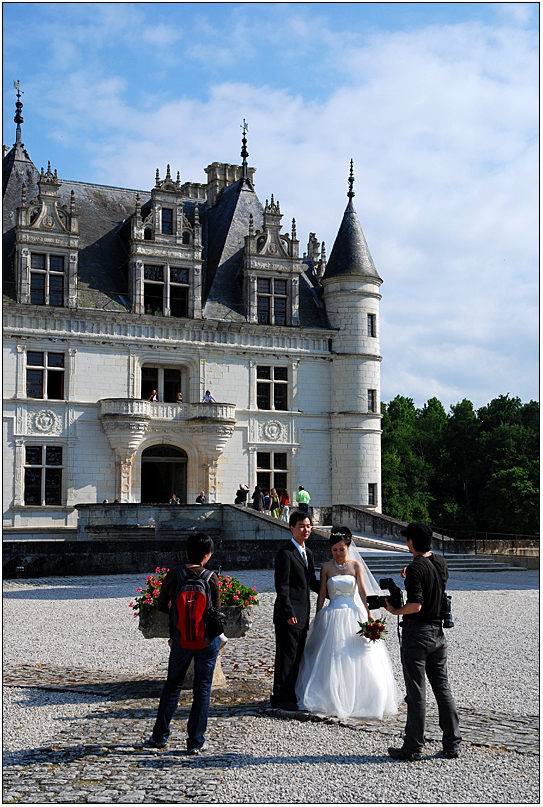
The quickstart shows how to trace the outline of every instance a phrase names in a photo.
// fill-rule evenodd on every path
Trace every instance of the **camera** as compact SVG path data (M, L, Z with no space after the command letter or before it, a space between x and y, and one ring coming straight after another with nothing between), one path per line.
M443 621L443 628L450 628L454 627L454 622L452 616L452 608L451 603L452 599L450 595L444 593L443 596L441 613L440 617Z
M385 597L380 595L369 595L367 599L369 610L376 610L380 608L386 608L386 604L385 599L387 599L391 606L395 609L401 608L403 604L403 591L397 585L392 578L384 578L379 580L379 585L382 590L388 590L389 594Z

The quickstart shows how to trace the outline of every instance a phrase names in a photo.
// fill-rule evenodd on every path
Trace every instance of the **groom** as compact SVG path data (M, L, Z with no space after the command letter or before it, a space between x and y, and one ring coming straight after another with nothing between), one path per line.
M311 521L307 513L296 510L290 515L289 525L292 535L291 540L282 547L277 554L275 562L275 585L277 596L275 603L273 620L276 634L276 651L273 693L270 699L271 706L291 711L298 711L295 692L295 686L308 632L310 617L310 590L319 593L319 583L315 574L312 552L304 546L311 532Z

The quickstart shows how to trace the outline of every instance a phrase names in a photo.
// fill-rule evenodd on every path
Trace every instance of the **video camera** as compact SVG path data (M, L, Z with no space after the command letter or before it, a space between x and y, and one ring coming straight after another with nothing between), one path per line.
M381 589L389 592L387 596L375 595L369 595L367 598L368 606L370 610L376 610L380 608L386 608L386 604L385 599L387 599L391 606L395 609L401 608L404 603L404 594L403 590L399 588L392 578L384 578L379 580L379 585Z

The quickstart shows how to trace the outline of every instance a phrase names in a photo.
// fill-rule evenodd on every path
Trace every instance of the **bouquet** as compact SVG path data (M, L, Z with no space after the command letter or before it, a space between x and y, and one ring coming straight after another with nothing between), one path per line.
M387 633L386 624L386 618L375 620L370 619L366 623L358 622L360 629L356 634L362 636L373 642L379 639L384 639L384 635Z

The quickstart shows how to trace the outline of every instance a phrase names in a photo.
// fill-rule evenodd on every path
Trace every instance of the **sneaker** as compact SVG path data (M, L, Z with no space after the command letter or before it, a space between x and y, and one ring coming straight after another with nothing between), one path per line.
M388 747L388 754L394 759L405 761L418 761L422 759L422 754L419 752L410 752L402 747L400 748Z
M198 755L202 752L206 750L208 746L206 741L202 745L188 750L187 753L190 755Z
M150 738L143 743L144 747L152 748L157 749L162 749L166 747L167 743L167 741L158 742Z
M455 749L453 748L451 749L443 749L443 756L448 759L455 759L459 758L460 754L459 749Z

